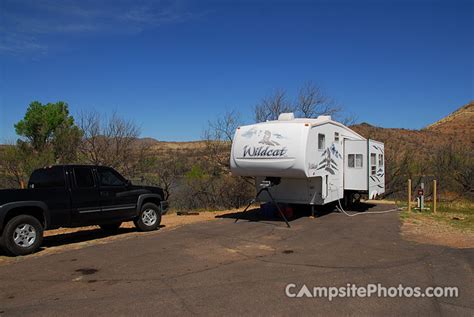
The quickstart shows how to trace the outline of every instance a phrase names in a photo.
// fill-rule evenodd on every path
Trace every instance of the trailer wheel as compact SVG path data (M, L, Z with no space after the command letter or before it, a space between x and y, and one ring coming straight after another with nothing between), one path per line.
M20 215L9 220L5 227L0 240L1 246L10 254L15 256L33 253L38 250L42 243L43 237L43 228L39 220L32 216L28 215Z
M359 205L361 200L361 195L358 193L353 193L352 196L352 204L355 205Z
M358 206L360 204L361 196L359 193L355 192L348 192L350 191L344 193L344 195L343 204L344 208L350 208Z

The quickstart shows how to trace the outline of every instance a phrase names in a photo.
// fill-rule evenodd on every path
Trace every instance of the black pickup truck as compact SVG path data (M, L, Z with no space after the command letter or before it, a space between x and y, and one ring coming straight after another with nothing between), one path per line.
M139 186L133 185L116 171L109 167L84 165L59 165L35 170L30 177L27 189L14 189L0 190L0 246L12 255L23 255L35 252L40 247L43 237L43 231L63 227L76 227L92 225L99 225L102 229L112 232L118 229L122 222L133 220L137 228L142 231L148 231L157 229L161 221L161 216L168 210L168 203L164 200L163 190L157 187Z

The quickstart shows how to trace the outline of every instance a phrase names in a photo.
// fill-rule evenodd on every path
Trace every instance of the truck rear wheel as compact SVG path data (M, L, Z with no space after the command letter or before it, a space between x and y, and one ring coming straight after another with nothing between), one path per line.
M142 207L140 212L138 216L134 221L135 226L141 231L151 231L157 229L161 222L161 210L156 204L152 203L145 203Z
M42 243L43 237L43 227L39 221L39 220L32 216L28 215L19 215L9 220L7 224L5 225L4 230L0 239L0 243L5 250L12 255L18 256L33 253L38 250Z

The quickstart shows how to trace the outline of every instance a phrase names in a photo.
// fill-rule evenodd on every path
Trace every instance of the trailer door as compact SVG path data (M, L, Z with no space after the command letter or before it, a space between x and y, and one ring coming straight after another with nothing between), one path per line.
M384 152L384 144L380 142L372 140L368 140L367 145L369 154L368 163L369 167L368 172L368 188L369 198L374 198L378 195L385 193L385 178L384 159L385 161Z
M367 140L352 140L344 139L344 190L348 190L367 191L368 187L368 180L367 175L368 171L367 166Z

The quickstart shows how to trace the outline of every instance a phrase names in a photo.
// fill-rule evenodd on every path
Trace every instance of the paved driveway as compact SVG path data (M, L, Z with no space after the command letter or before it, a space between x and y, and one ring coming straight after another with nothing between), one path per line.
M128 315L132 314L149 315L243 315L321 315L330 316L353 315L474 315L473 290L473 273L474 253L472 249L457 249L419 244L402 240L399 233L399 221L396 213L366 215L350 218L340 214L332 213L316 219L303 217L292 221L292 229L287 229L283 222L273 221L252 222L243 220L235 224L233 219L226 217L207 222L188 225L172 231L157 232L134 238L41 257L34 257L17 263L0 266L0 315ZM457 286L461 295L457 298L337 298L330 301L324 298L288 298L285 294L285 285L293 282L298 288L305 284L310 288L318 286L346 286L348 282L361 286L370 283L380 283L384 286ZM392 207L379 205L371 210L378 210Z

